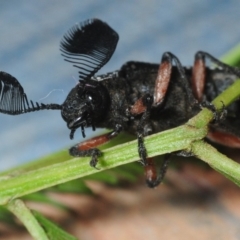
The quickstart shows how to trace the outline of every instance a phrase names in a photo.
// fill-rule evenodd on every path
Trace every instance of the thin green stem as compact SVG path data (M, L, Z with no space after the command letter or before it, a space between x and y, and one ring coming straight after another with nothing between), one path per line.
M240 44L238 44L222 57L222 60L227 64L234 66L239 66L240 62Z
M139 157L137 149L137 141L135 140L103 151L103 156L99 158L98 170L89 166L89 158L75 158L68 161L41 168L36 170L27 172L1 181L0 188L0 204L5 204L13 198L18 198L27 194L52 186L101 171L107 169L112 168L127 163L139 160ZM177 128L166 131L159 134L155 134L145 138L145 142L149 157L160 155L188 148L192 142L197 139L202 139L207 133L207 128L196 129L192 126L185 125Z
M197 141L192 144L192 145L190 149L196 156L198 158L204 161L210 165L213 168L224 175L228 178L233 181L239 186L240 186L240 164L232 160L219 152L213 147L209 144L205 142L201 141Z
M8 209L10 211L23 223L30 233L34 239L39 240L49 240L49 239L43 229L38 222L34 216L31 212L25 205L21 200L17 199L10 201L6 206Z

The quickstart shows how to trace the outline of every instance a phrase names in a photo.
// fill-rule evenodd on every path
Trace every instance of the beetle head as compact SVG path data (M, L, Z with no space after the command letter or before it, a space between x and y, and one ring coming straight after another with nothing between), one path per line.
M104 116L108 106L109 98L106 90L101 83L91 80L86 81L80 81L76 87L71 90L62 106L62 110L61 111L62 117L66 122L68 127L71 131L70 138L73 138L73 134L77 128L81 127L82 131L83 137L85 137L84 130L85 127L93 126L92 127L95 131L95 127L94 123L100 122Z

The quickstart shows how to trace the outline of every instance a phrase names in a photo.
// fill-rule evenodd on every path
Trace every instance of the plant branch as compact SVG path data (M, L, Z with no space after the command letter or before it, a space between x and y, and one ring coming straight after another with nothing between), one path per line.
M49 239L43 229L38 222L34 216L31 212L25 205L22 200L16 199L11 201L7 204L7 205L8 210L10 211L22 222L34 239L39 240L49 240Z

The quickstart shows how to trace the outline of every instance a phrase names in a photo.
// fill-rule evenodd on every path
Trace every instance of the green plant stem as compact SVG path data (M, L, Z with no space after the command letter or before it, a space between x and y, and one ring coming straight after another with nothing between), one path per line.
M25 226L34 239L39 240L49 240L49 239L43 229L38 222L34 216L31 212L25 205L21 200L17 199L10 201L7 205L8 210L12 212Z
M219 152L213 147L209 144L205 142L201 141L197 141L192 144L191 148L190 148L192 153L198 158L204 161L217 171L221 173L231 180L235 182L239 187L240 185L240 165L236 162L227 157Z
M20 174L20 175L1 181L0 188L0 204L5 204L13 198L17 198L36 191L58 184L91 174L127 163L139 160L139 157L137 149L137 141L135 140L103 151L103 156L99 158L98 169L90 167L89 162L89 158L75 158L68 161L35 170ZM202 139L207 133L207 128L196 129L191 126L185 125L177 128L166 131L159 134L155 134L150 136L145 139L146 148L148 149L148 155L149 157L163 154L188 148L192 142L197 139Z
M238 44L222 57L223 62L225 62L227 64L234 66L239 66L240 64L240 44Z

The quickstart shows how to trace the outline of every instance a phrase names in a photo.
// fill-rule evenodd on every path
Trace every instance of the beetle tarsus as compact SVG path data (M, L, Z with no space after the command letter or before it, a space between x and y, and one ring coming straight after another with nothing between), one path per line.
M202 108L206 108L212 112L213 114L213 119L211 123L213 123L214 124L219 122L220 121L224 120L227 116L227 110L222 102L222 106L220 110L217 110L215 106L212 103L205 101L200 104L201 109Z

